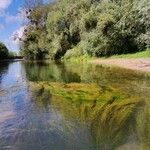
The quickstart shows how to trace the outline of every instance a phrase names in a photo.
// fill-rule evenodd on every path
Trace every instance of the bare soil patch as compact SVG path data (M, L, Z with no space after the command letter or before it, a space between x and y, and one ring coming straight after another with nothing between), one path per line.
M145 72L150 72L150 58L133 59L120 58L117 58L115 59L98 59L92 60L92 63L95 64L107 65L111 65L120 67L128 69L137 70Z

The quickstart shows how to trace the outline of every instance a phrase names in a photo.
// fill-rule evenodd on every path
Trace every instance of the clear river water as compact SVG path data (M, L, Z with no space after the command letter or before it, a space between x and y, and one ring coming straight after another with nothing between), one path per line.
M150 74L112 67L99 66L86 63L72 63L68 62L64 63L44 62L28 62L19 61L15 62L6 62L0 65L0 150L150 150Z

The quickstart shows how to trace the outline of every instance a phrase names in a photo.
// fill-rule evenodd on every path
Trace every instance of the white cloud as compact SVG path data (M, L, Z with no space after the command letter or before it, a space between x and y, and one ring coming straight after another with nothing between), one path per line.
M10 5L13 1L14 0L0 0L0 17L5 18L6 22L8 20L9 21L14 20L14 17L16 21L16 17L8 14L7 10L6 10Z
M4 29L5 28L4 25L0 24L0 31Z
M0 11L2 11L8 8L11 3L12 3L12 0L0 0Z
M21 41L19 40L23 38L23 34L26 27L27 26L21 26L20 28L12 33L11 40L12 40L14 44L19 45Z
M18 45L14 44L12 41L12 39L11 41L8 37L8 39L5 39L1 40L7 47L10 51L14 51L17 52L19 48Z
M21 16L20 18L19 14L15 15L11 15L7 13L7 15L6 13L3 17L5 18L5 22L7 23L11 23L19 21L21 21Z
M6 39L2 39L1 41L5 44L10 51L18 52L20 46L21 40L20 42L20 38L23 38L23 34L24 30L26 27L27 26L23 26L21 27L17 30L13 32L12 33L10 37Z
M21 7L20 9L19 7L18 12L16 15L11 15L9 12L5 11L0 11L0 17L4 18L5 20L6 25L8 23L12 23L17 22L22 23L27 22L27 19L25 15L25 9L24 11Z

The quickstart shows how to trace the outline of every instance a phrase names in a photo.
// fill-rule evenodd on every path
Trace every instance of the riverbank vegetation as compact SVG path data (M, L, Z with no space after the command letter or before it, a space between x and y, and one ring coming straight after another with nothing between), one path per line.
M126 54L118 55L114 55L110 58L150 58L150 49L147 49L147 50L139 52L132 54Z
M81 1L74 0L62 0L49 4L45 4L40 1L35 2L31 4L26 5L26 15L28 19L28 22L24 31L24 35L21 41L21 51L26 58L31 59L39 59L50 58L57 59L74 57L78 57L84 55L100 57L103 56L108 57L115 54L120 54L133 53L143 51L150 46L150 17L148 14L150 10L150 2L147 0L79 0Z

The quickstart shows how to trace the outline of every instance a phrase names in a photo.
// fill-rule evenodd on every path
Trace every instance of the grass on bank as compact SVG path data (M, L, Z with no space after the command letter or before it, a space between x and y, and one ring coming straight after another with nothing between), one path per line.
M111 56L110 58L150 58L150 49L147 49L147 50L140 52L138 52L133 54L129 54L115 55Z
M113 59L118 58L129 58L127 59L134 58L150 58L150 49L147 49L147 50L131 54L114 55L110 57L99 57L100 59L104 59L115 58ZM98 58L96 57L91 57L87 55L82 55L78 56L72 56L67 58L65 57L61 60L72 62L86 62L84 61L88 62L89 60L93 60Z

